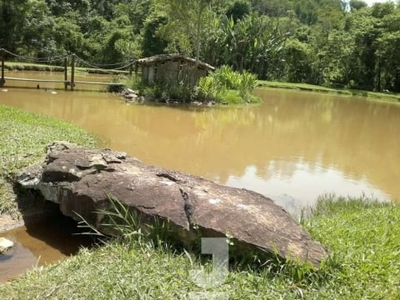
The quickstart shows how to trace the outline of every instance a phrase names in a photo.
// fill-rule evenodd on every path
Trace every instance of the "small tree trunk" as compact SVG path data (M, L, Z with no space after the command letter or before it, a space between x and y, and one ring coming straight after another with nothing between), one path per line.
M201 19L204 9L203 3L200 3L199 5L199 9L197 19L196 41L195 43L196 49L195 57L196 61L195 64L197 68L199 64L200 51L201 39L201 34L202 28Z

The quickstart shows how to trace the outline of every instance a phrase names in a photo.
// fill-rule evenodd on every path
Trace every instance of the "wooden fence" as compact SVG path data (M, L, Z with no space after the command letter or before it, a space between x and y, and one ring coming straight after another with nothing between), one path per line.
M10 52L6 50L1 48L0 51L1 68L0 87L4 87L7 81L38 82L36 83L44 82L59 83L63 83L65 90L68 90L68 86L72 92L77 84L100 85L108 86L112 85L116 86L120 86L125 85L121 83L107 82L82 81L75 80L76 58L77 58L75 54L65 55L63 59L64 61L63 68L64 76L64 80L45 79L33 78L29 78L9 77L5 76L5 60L6 54L17 55ZM133 61L124 65L123 68L128 68L130 76L132 73L132 67L135 62ZM70 68L71 70L69 78L68 77L69 60L70 62ZM109 71L105 69L97 68L97 70ZM87 64L91 66L91 64ZM93 69L96 70L96 68Z

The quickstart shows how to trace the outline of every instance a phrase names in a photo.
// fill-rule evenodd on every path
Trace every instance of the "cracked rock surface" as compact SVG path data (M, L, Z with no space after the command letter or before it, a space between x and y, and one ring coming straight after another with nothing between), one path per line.
M282 257L309 262L315 266L319 266L320 262L327 254L324 248L317 242L312 240L308 232L295 222L287 212L268 198L253 191L223 186L199 177L154 166L146 165L137 159L109 149L92 149L61 142L56 142L47 147L47 155L43 164L29 167L18 177L18 181L23 187L39 190L45 199L59 204L62 213L79 221L78 214L95 227L100 228L101 217L94 211L106 208L109 204L108 195L118 199L129 208L138 212L148 222L155 218L171 221L177 237L185 244L191 243L200 237L231 237L234 245L230 251L236 251L239 255L253 250L261 256L276 252Z

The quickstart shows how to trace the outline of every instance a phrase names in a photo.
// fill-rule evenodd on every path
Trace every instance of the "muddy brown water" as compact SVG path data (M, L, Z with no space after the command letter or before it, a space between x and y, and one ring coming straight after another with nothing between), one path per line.
M375 102L353 97L282 90L262 89L255 91L264 101L258 106L232 107L197 107L141 105L128 105L117 96L104 93L57 90L57 94L51 93L52 89L63 86L41 84L41 89L7 88L7 92L0 92L0 103L17 107L32 112L71 122L101 137L107 147L127 152L145 162L202 176L222 184L251 189L271 198L291 212L299 212L302 208L315 204L320 195L333 193L344 196L370 196L383 201L400 199L399 169L400 155L400 106L392 104ZM17 73L27 76L35 76L29 73ZM102 80L107 81L110 79L98 76Z
M79 227L75 221L60 214L51 217L33 224L17 228L6 232L0 233L0 237L4 237L14 242L14 247L3 255L0 256L0 283L11 279L23 273L34 266L44 266L48 264L57 262L67 257L75 254L83 247L91 247L94 243L94 239L87 235L81 234L89 231Z

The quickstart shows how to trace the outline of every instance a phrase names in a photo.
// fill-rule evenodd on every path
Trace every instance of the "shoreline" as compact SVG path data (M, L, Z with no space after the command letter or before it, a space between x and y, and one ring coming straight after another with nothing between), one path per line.
M364 90L360 90L341 88L326 87L322 86L302 83L297 83L281 82L261 80L257 80L256 88L262 89L265 88L292 90L330 94L336 94L340 95L364 98L369 100L392 103L400 103L400 93L381 92L377 92ZM49 72L64 72L64 67L62 66L13 62L9 62L5 61L5 70L12 71L26 71ZM85 72L89 74L101 74L116 75L123 74L128 75L129 71L116 70L110 69L97 69L82 67L75 67L75 70L79 72ZM68 72L71 72L71 67L68 67Z
M299 83L276 82L270 81L258 80L256 88L261 88L259 89L268 88L277 89L292 90L330 94L334 94L347 96L364 98L368 100L399 104L400 104L400 94L392 93L373 92L373 91L362 90L344 89L327 87L315 85Z

